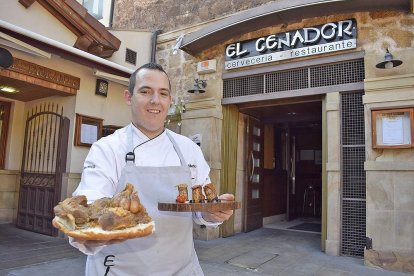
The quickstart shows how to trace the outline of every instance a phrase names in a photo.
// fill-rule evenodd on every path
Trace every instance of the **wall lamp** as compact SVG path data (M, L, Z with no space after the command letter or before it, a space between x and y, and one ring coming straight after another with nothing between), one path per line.
M382 69L390 69L398 66L402 64L403 62L400 60L394 60L392 55L387 48L386 51L384 58L384 61L377 64L376 65L377 68Z
M208 81L204 80L195 79L195 84L194 84L192 89L188 90L188 93L192 93L196 94L203 93L206 91L202 88L205 88L207 86L207 82Z
M13 57L12 55L7 49L0 47L0 69L6 69L12 65L13 63Z

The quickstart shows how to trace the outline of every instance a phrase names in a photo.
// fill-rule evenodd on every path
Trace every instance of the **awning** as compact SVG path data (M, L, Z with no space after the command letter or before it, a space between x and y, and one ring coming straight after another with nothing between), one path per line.
M390 10L405 11L410 11L410 0L280 0L241 12L214 22L199 30L185 35L182 41L180 48L190 54L195 55L211 47L224 42L230 38L271 26L296 22L301 19L338 14L357 12Z

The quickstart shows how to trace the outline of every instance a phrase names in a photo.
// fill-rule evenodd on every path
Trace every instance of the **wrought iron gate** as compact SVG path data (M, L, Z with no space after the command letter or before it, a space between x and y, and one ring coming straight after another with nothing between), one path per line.
M53 208L58 202L60 198L62 179L62 174L66 168L66 159L68 142L69 124L69 119L63 116L63 108L59 111L58 105L48 103L34 108L27 113L21 172L18 211L17 218L17 227L43 234L57 236L57 230L52 227L51 222L54 216L53 212Z

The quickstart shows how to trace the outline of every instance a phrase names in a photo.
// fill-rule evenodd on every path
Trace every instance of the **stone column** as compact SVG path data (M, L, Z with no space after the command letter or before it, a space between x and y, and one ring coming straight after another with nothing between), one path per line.
M205 158L211 169L210 174L211 181L216 184L217 190L220 190L221 153L222 114L221 103L217 96L217 95L221 90L221 80L214 79L210 79L206 88L206 92L201 95L193 95L189 103L186 104L186 112L182 114L181 134L187 137L196 134L201 134L202 137L201 146ZM196 239L207 240L215 239L219 237L219 228L206 228L195 225L193 233Z
M327 161L326 165L327 179L327 227L326 250L327 254L336 256L339 255L340 241L341 218L340 199L340 123L339 104L340 100L340 96L339 92L335 92L326 94L326 107L325 105L327 122Z

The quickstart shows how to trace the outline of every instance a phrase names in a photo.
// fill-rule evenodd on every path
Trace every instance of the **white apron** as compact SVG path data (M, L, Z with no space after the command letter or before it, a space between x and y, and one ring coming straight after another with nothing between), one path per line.
M107 276L111 275L122 276L143 275L147 276L158 275L203 275L194 247L192 231L193 229L192 214L188 212L183 213L158 211L158 201L170 201L174 202L178 192L176 185L185 182L190 188L191 184L191 176L190 171L179 148L171 136L166 132L181 162L181 166L157 167L142 167L133 165L135 157L132 153L134 149L132 142L132 128L128 133L128 145L131 152L126 155L127 164L122 170L117 192L121 191L128 182L134 185L138 193L140 200L155 223L155 232L147 237L133 239L107 246L94 255L88 256L86 264L86 276Z

